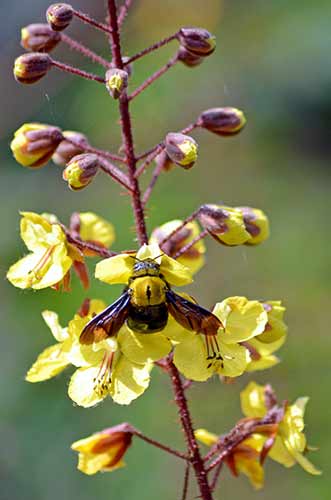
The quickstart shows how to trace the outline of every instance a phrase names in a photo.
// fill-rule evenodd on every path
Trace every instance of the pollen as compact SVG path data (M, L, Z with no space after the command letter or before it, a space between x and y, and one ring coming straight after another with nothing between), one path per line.
M94 387L94 392L100 397L105 397L109 391L112 380L111 374L112 372L112 366L114 354L113 352L110 353L106 352L104 356L101 363L97 376L93 379Z

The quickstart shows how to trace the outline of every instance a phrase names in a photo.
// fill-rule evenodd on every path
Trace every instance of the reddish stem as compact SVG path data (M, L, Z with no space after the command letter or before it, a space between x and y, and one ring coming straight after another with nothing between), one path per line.
M61 40L68 45L71 49L76 51L95 62L100 64L106 68L110 68L112 63L108 61L97 54L81 43L76 40L75 40L64 33L61 33Z
M128 168L129 179L132 186L132 204L135 218L135 222L138 240L140 245L147 243L148 239L145 221L143 205L142 206L139 184L135 176L136 166L136 162L131 124L131 118L129 108L129 100L127 94L123 93L119 100L123 140L124 144ZM112 47L113 62L118 69L123 69L123 64L121 52L120 36L119 32L117 16L117 10L115 0L108 0L108 6L110 22Z
M216 470L213 478L211 484L211 490L214 491L216 487L218 479L221 472L223 466L223 462L220 462L216 468Z
M156 157L164 149L164 145L161 143L155 148L153 148L153 149L146 159L144 163L139 167L137 169L135 175L135 177L139 177L152 162Z
M151 195L155 185L163 169L163 165L160 161L156 166L154 170L152 178L148 186L145 191L144 195L143 196L143 202L144 208L147 203Z
M162 247L168 240L172 238L184 228L188 223L194 221L197 216L199 212L199 209L195 211L183 221L181 225L177 227L174 231L165 237L159 244L159 245L162 250Z
M172 41L177 37L178 33L176 33L172 35L150 46L131 57L125 62L125 65L127 65L156 50L164 46Z
M69 65L52 59L52 65L63 71L68 72L87 79L91 80L96 81L103 84L105 83L105 79L94 74L90 73L84 71Z
M175 401L177 405L182 427L186 438L188 449L191 455L191 462L194 469L202 500L213 500L211 490L209 485L204 462L201 456L198 444L195 437L190 414L181 379L177 369L170 358L168 358L168 368L172 383L175 396Z
M204 230L198 234L195 238L180 249L177 253L172 256L172 258L176 259L186 252L198 242L204 238L209 234L207 230Z
M181 500L186 500L187 498L189 482L190 469L190 465L189 461L186 465L184 480L183 489Z
M76 139L66 137L65 140L77 146L83 150L87 152L93 153L99 156L115 161L121 162L126 164L126 160L122 157L113 153L108 152L108 151L93 147L94 146L82 144L79 140L74 140Z
M170 59L165 65L153 74L148 78L135 90L134 90L128 98L129 100L130 101L136 97L159 78L167 71L173 66L177 63L178 59L176 54L175 56Z
M136 436L148 443L179 458L186 460L184 461L189 461L189 457L185 454L173 449L172 448L157 441L146 436L139 431L135 429L134 429L132 433Z
M126 17L128 13L128 11L132 3L132 0L125 0L125 1L120 10L118 17L118 24L119 28L121 28Z
M104 32L109 34L111 33L111 29L105 24L98 22L88 15L80 11L74 9L73 13L74 15L85 23L90 25Z
M95 244L91 242L81 240L80 238L76 237L71 234L66 229L66 236L69 243L71 243L83 251L86 250L92 251L92 252L105 258L112 257L116 255L117 255L117 253L111 251L104 247Z
M100 158L100 164L101 162L100 168L106 173L128 190L133 193L133 189L132 184L129 179L127 175L111 163L105 160Z

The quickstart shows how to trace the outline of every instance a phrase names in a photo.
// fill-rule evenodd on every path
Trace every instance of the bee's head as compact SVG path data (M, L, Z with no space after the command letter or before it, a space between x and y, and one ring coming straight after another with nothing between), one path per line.
M155 259L149 258L142 260L140 260L135 257L133 257L136 261L133 268L133 277L148 276L159 276L160 274L160 266L156 261Z

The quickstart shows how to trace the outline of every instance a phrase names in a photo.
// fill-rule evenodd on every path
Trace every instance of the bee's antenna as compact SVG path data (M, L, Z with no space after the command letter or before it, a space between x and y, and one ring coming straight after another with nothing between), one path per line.
M163 252L157 256L152 259L155 260L158 258L163 256L164 255L166 254Z
M138 262L144 262L136 257L136 256L131 255L129 256Z

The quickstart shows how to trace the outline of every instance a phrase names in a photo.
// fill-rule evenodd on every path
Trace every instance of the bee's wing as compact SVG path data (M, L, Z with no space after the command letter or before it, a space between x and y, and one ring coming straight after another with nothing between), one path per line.
M89 322L83 329L79 340L81 344L91 344L94 342L98 342L114 335L118 332L126 319L128 315L128 306L130 302L130 294L126 291L112 304L103 311L89 321Z
M221 322L213 313L191 301L187 300L169 289L166 293L169 313L173 316L176 321L185 328L205 335L216 335L219 328L223 326Z

